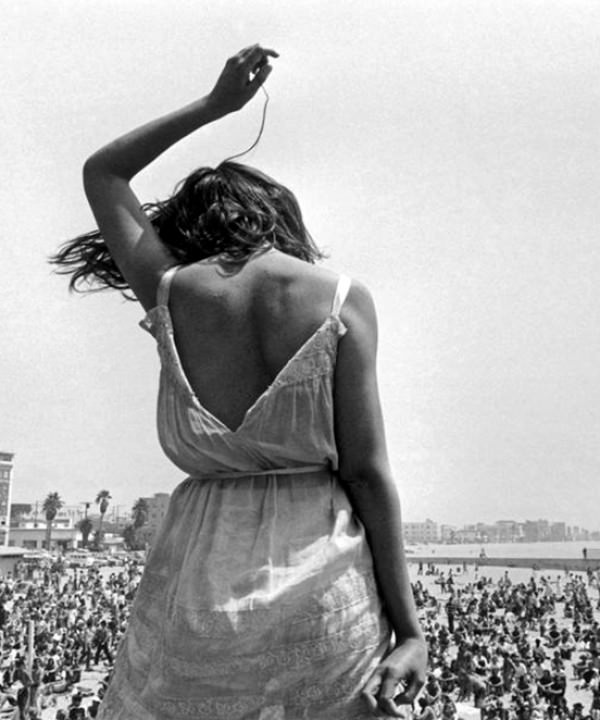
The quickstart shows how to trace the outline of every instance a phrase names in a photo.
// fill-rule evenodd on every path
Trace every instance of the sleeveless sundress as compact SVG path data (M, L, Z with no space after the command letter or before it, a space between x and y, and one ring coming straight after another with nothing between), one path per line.
M337 478L338 458L334 436L333 386L338 340L347 331L339 314L351 281L341 276L329 316L284 366L270 386L248 410L239 428L229 428L200 404L187 379L177 352L168 303L175 267L166 272L159 285L157 304L140 324L156 338L161 364L157 418L160 443L168 457L189 476L174 490L166 516L151 549L99 717L103 720L364 720L373 718L360 691L389 646L390 627L377 594L371 555L361 527Z

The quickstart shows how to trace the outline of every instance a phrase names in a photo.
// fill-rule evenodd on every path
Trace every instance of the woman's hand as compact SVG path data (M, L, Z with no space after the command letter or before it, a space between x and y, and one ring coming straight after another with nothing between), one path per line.
M412 703L425 683L427 662L427 649L425 641L419 638L410 638L403 641L379 664L366 684L363 693L368 705L375 715L382 714L397 717L404 717L405 713L401 706Z
M253 97L264 82L272 70L269 60L270 57L279 57L278 53L271 49L266 49L256 44L242 50L228 60L215 86L207 98L209 103L220 116L239 110Z

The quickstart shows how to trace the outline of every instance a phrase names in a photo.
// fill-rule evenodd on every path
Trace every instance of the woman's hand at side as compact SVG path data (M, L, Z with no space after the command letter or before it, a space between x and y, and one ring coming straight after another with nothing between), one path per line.
M228 59L213 89L208 96L208 103L214 108L216 115L223 115L240 110L253 97L272 71L272 67L269 63L269 58L278 58L278 53L271 49L264 48L256 44L244 49Z
M427 648L425 642L422 638L409 638L400 643L382 660L366 683L363 694L371 710L376 714L382 713L396 717L402 717L406 714L402 706L412 703L425 683L427 662Z
M342 319L348 330L340 340L335 372L334 401L336 440L339 457L339 477L355 513L363 525L373 561L373 568L380 598L395 638L394 650L381 660L363 690L364 697L375 713L401 718L404 714L400 706L412 702L423 684L427 660L426 644L418 620L403 544L400 501L389 463L385 439L385 431L376 377L377 320L370 292L354 281L342 311Z

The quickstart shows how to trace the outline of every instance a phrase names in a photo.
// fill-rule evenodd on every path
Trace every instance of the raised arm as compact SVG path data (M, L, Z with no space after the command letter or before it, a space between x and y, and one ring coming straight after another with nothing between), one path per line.
M170 147L197 129L243 107L256 93L270 73L269 57L278 57L275 51L254 45L243 50L228 60L212 91L204 97L176 111L143 125L106 145L96 152L85 162L83 174L86 195L97 222L99 230L117 266L146 310L154 305L158 281L166 268L173 264L173 259L161 242L147 216L140 208L140 203L130 186L130 180L145 167Z
M400 717L404 715L398 704L412 702L425 681L427 658L426 645L418 622L404 554L399 497L389 467L376 375L377 324L373 302L367 290L354 282L342 315L349 329L340 342L335 379L335 397L336 437L340 461L340 477L355 511L365 528L366 536L372 553L377 584L395 636L395 647L375 671L364 690L366 698L373 710Z

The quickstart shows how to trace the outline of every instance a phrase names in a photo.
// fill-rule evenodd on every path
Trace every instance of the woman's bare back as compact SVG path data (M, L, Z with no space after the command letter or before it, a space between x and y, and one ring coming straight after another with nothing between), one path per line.
M241 269L231 272L217 261L196 263L179 270L173 282L169 304L173 323L176 344L185 374L200 403L229 428L239 427L248 410L267 389L287 362L321 325L330 313L337 281L334 273L276 251L271 251L254 256Z

